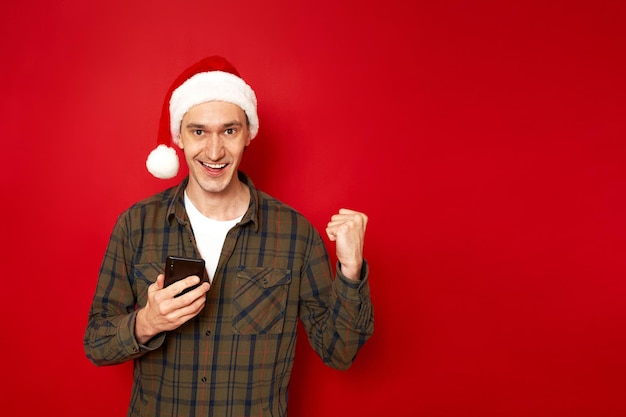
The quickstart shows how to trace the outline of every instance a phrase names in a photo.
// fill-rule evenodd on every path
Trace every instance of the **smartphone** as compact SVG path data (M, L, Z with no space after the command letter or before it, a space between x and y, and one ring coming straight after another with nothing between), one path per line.
M205 273L205 261L201 259L188 258L175 256L169 256L166 258L165 273L165 288L173 283L192 275L197 275L201 280L200 284L187 288L181 293L176 296L179 296L198 287L202 282L206 280Z

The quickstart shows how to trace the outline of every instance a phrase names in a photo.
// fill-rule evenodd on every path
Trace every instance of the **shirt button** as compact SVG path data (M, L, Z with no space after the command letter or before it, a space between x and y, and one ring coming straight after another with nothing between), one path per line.
M205 377L204 376L201 380L203 381L201 382L205 382L203 383L207 382L207 378Z
M209 330L207 330L205 334L207 335L205 336L210 336L211 335L211 331Z
M264 280L262 281L264 285L267 285L268 283L269 282L267 278L264 278L266 279L262 279Z

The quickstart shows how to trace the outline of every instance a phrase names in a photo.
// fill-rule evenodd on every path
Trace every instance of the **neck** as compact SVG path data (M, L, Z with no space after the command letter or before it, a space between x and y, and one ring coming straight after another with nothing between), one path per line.
M212 219L221 221L232 220L242 216L247 211L250 200L250 193L247 185L237 180L227 193L210 193L200 189L198 193L188 185L185 191L188 197L197 209L205 216Z

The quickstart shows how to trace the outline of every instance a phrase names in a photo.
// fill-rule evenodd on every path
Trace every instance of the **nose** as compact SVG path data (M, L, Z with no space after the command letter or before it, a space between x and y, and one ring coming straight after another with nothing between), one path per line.
M210 160L217 161L223 157L225 153L224 145L223 140L218 134L211 134L207 139L204 148L204 153Z

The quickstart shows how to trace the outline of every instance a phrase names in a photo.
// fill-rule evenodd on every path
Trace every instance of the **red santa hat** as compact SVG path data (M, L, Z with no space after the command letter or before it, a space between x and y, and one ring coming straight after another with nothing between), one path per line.
M188 68L176 79L168 91L163 105L158 134L157 146L149 155L146 161L146 166L149 172L154 176L161 179L170 179L177 175L179 167L179 160L175 149L170 147L170 143L178 144L182 119L192 106L211 101L224 101L238 105L246 114L252 139L257 135L259 126L256 95L252 89L240 76L235 67L222 57L218 56L212 56L202 60Z

